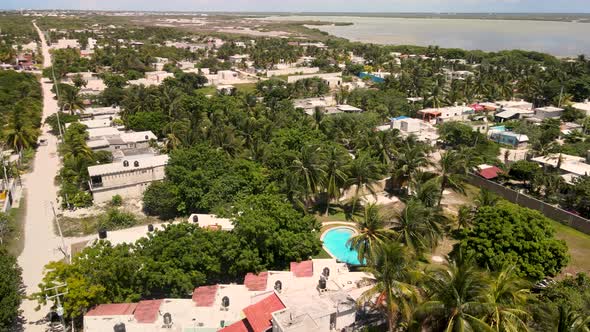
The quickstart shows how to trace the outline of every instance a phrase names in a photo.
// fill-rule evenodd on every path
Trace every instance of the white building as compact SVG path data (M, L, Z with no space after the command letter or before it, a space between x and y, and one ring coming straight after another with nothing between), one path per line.
M104 304L91 309L84 317L85 332L112 331L116 324L124 324L127 332L204 331L242 332L249 331L261 332L268 331L278 332L339 331L351 326L356 320L357 305L356 301L372 282L367 280L372 276L364 272L350 272L345 264L337 263L335 259L314 259L298 263L292 261L290 271L272 271L262 272L257 275L250 273L245 277L244 284L221 284L197 287L192 294L192 299L170 299L143 301L136 303Z
M300 80L312 78L319 78L325 81L328 85L332 89L336 88L342 84L342 73L340 72L338 73L333 73L315 74L299 75L289 76L287 81L290 83L294 83Z
M584 102L574 103L572 106L574 109L579 110L585 113L587 115L585 116L590 116L590 102L587 98Z
M266 76L269 77L286 75L305 74L314 74L319 72L321 70L317 67L290 67L288 68L269 70L266 72Z
M95 203L99 204L107 202L111 200L113 196L118 195L124 198L140 198L143 193L151 182L156 181L163 180L165 176L165 167L168 161L168 155L161 155L134 159L128 159L118 162L88 167L90 179L89 184Z
M51 47L53 49L59 49L76 48L80 49L80 45L77 39L68 39L62 38L64 39L59 39L56 43L52 44Z
M188 219L189 222L198 224L199 227L213 230L232 231L234 228L233 222L227 218L221 218L213 215L207 214L192 214Z
M555 107L553 106L549 106L545 107L542 107L533 109L535 113L534 117L540 119L540 120L552 118L560 118L562 114L564 111L564 109Z
M572 183L573 179L582 176L590 176L590 164L586 163L586 159L581 157L571 155L563 154L552 154L552 155L533 158L532 160L542 165L550 166L555 168L559 163L562 176L567 183Z

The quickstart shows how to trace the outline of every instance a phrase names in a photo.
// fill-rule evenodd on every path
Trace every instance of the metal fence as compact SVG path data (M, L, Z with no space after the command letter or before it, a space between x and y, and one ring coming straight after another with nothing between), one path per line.
M476 175L470 175L468 178L468 182L473 185L491 191L511 202L525 207L539 211L547 217L585 233L590 235L590 220L584 218L557 207L551 205L522 193L494 182L488 180Z

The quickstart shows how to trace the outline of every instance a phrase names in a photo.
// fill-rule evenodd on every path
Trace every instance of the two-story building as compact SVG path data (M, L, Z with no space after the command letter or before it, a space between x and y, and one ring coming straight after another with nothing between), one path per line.
M134 159L127 159L112 163L87 167L90 177L89 186L94 198L94 202L98 204L107 202L111 200L113 196L118 195L124 198L140 198L147 187L151 182L156 181L163 180L165 176L165 167L169 159L167 155L160 155L156 156L151 156Z

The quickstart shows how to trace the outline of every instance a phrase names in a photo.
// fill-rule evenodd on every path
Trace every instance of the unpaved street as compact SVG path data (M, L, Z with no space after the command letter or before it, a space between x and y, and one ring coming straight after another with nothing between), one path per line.
M48 145L39 147L36 154L32 172L23 176L23 185L25 192L26 213L24 229L24 250L17 260L23 271L23 278L27 295L38 291L38 285L41 281L42 277L43 266L50 261L64 257L57 249L60 243L59 238L53 234L53 215L50 202L55 202L57 190L54 180L59 167L59 158L57 154L57 138L49 133L47 125L42 127L43 132L42 137L48 141ZM38 303L31 301L24 301L22 307L25 322L23 326L25 331L46 331L47 325L41 322L47 313L46 307L39 311L34 310ZM42 78L43 102L43 119L57 111L57 103L51 90L52 84ZM41 40L45 66L51 66L51 57L43 35L36 25Z

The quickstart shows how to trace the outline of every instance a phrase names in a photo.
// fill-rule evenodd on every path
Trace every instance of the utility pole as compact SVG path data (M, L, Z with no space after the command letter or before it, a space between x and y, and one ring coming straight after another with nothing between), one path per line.
M58 230L59 235L61 239L62 244L60 248L59 249L62 253L68 264L71 264L71 257L68 252L62 232L60 222L54 206L53 202L50 202L54 216L55 220Z
M46 289L46 291L54 291L55 293L54 295L50 295L46 294L45 297L47 301L55 299L56 305L57 303L56 312L60 319L61 324L65 332L66 330L67 332L67 327L63 316L64 314L64 309L62 305L60 297L66 295L68 292L67 285L66 283L62 283L50 288ZM60 293L60 288L64 288L66 289L61 292Z

